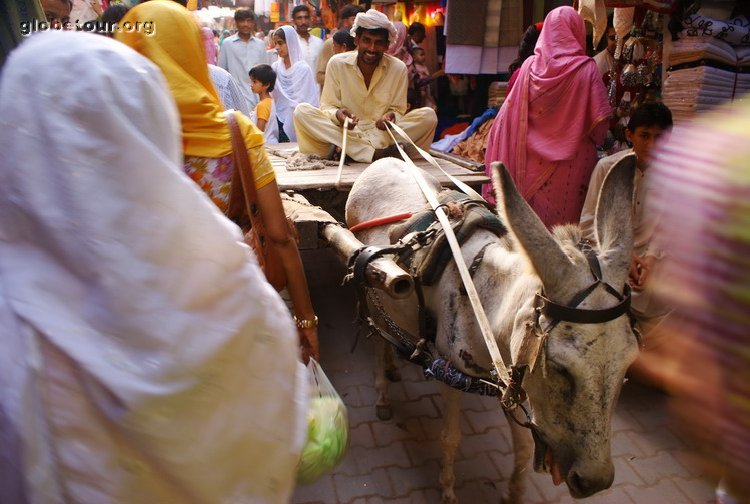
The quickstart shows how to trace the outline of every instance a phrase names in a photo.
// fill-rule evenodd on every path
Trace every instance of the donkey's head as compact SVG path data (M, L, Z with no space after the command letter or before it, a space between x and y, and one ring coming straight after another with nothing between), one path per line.
M528 338L540 338L538 358L531 358L523 385L532 408L535 439L534 470L551 472L555 485L565 480L573 497L582 498L609 487L615 477L610 448L611 417L628 367L637 355L637 341L623 303L632 247L632 199L635 159L630 155L613 168L604 182L597 206L595 223L598 243L591 245L597 258L591 266L580 245L580 230L571 226L556 229L552 235L518 192L505 168L499 164L494 165L493 178L499 198L499 209L544 287L539 297L529 299L515 320L511 344L516 364L522 348L528 348ZM600 268L601 281L597 282L594 272ZM574 308L571 313L560 307ZM550 305L556 305L558 309L546 309Z

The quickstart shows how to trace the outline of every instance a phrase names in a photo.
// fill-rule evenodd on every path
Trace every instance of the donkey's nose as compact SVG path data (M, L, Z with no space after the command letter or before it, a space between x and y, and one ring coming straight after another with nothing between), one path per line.
M614 478L614 470L586 474L578 469L573 468L568 475L566 481L572 496L578 499L588 497L598 492L606 489L610 487Z

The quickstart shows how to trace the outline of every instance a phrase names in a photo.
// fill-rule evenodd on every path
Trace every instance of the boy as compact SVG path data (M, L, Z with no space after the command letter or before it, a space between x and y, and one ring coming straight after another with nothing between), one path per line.
M436 103L432 95L431 84L433 77L425 64L426 54L424 50L420 47L414 47L411 52L413 60L411 71L413 84L417 95L418 102L418 106L429 107L436 111L437 108Z
M630 118L625 132L626 138L633 147L601 159L596 166L592 174L580 220L580 224L584 238L594 242L594 217L598 196L605 178L611 168L626 155L635 154L637 167L634 182L633 209L633 254L629 282L633 290L632 309L641 325L665 314L665 309L653 300L650 291L644 290L657 262L663 255L657 247L657 240L654 235L657 218L653 215L647 215L644 208L649 188L645 179L652 149L660 138L672 128L672 113L663 103L646 103L634 110Z
M249 72L249 76L251 84L251 90L259 96L259 100L253 114L256 124L263 133L267 144L278 143L278 130L275 111L273 105L273 101L270 93L273 91L276 79L276 74L272 67L266 64L259 64L252 67Z

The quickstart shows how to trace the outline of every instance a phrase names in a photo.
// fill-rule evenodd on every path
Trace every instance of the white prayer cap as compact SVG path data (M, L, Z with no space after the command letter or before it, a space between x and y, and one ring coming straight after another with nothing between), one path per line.
M386 29L389 34L389 44L395 40L397 36L396 28L384 14L374 9L371 9L366 12L361 12L356 15L355 21L351 29L350 34L354 37L356 37L356 32L358 28L363 28L368 30L379 29Z

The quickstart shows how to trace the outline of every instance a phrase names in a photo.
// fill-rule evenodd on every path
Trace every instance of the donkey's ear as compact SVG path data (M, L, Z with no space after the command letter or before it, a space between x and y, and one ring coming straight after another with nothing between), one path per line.
M575 267L559 246L543 223L523 198L517 189L505 166L501 163L492 163L492 178L497 198L498 212L505 216L505 221L522 247L549 294L555 291L566 278L572 278L575 273Z
M631 258L633 243L632 217L633 209L632 205L636 164L636 155L632 154L624 157L611 168L604 181L598 198L595 216L595 223L596 235L600 251L604 253L603 261L609 265L618 276L623 272L627 273Z

